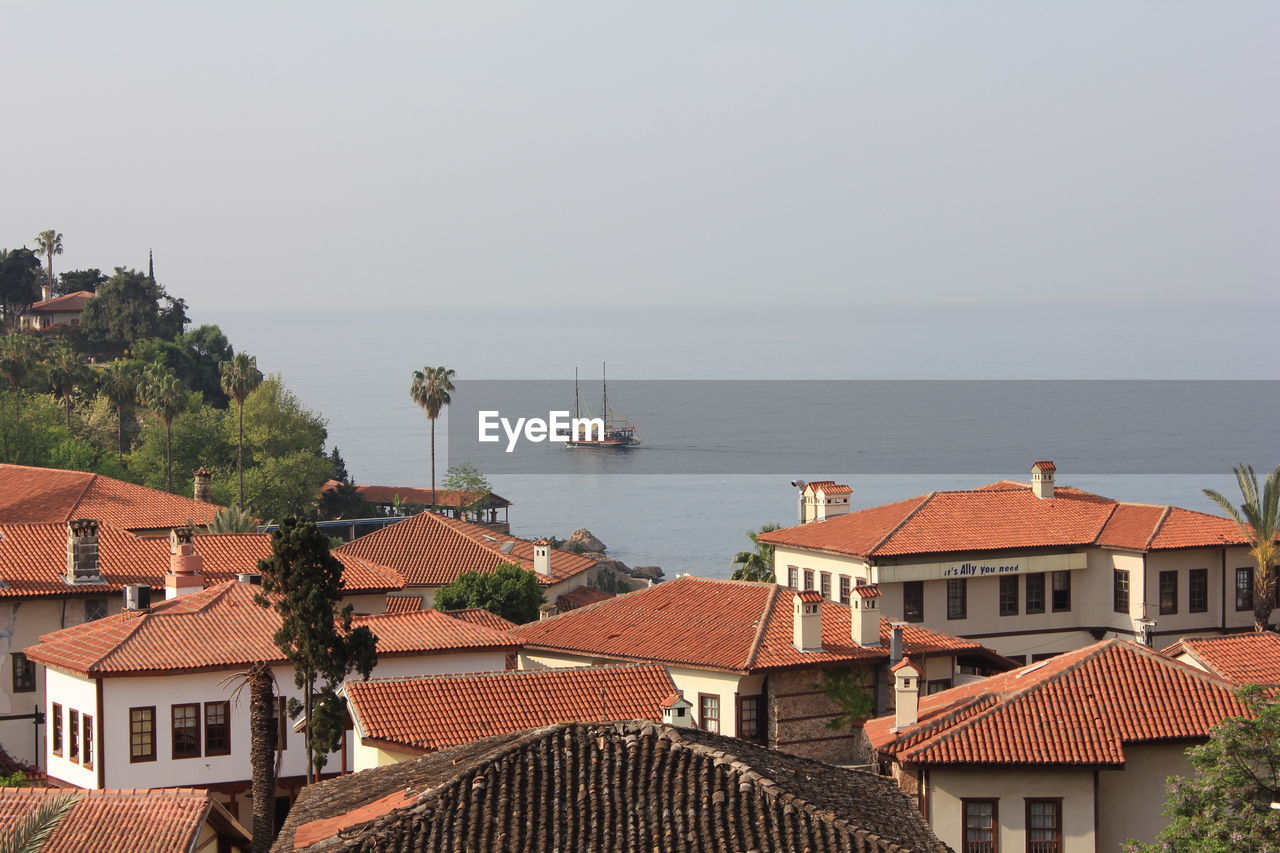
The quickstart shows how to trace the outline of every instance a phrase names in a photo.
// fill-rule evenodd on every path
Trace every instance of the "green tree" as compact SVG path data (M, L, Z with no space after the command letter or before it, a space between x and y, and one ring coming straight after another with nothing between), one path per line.
M60 296L83 291L94 292L108 279L98 268L88 268L87 269L66 271L59 276L59 282L54 291L56 296Z
M187 495L192 495L193 471L202 466L219 473L232 471L234 466L234 444L228 439L227 412L213 408L202 402L198 394L183 389L187 401L182 414L173 421L169 430L160 418L147 419L138 435L136 445L127 458L131 480L159 489L165 489L168 469L172 466L174 492ZM214 503L232 504L234 497L233 477L219 476L214 479Z
M754 550L740 552L732 559L732 564L737 567L732 574L732 580L766 581L776 581L773 563L773 546L758 540L759 535L781 529L778 523L769 523L762 526L759 531L748 531L746 534L754 546Z
M20 316L40 297L40 286L41 264L35 253L25 248L0 251L0 311L3 321L3 327L13 331L18 328Z
M76 334L82 350L99 358L118 358L135 344L151 338L174 340L183 330L187 322L185 301L171 297L157 284L139 271L117 267L113 275L98 289L96 297L88 303L82 312Z
M307 781L311 783L341 742L345 726L345 704L335 693L352 670L367 679L376 663L376 637L367 626L352 627L353 605L340 603L343 590L342 564L330 554L328 538L312 523L290 517L272 535L272 556L259 562L264 592L255 598L260 606L275 610L283 621L273 640L294 667L295 685L303 691L304 700L299 709L295 699L291 704L291 714L303 713L308 760Z
M239 353L220 365L222 391L235 401L238 415L237 470L239 484L238 505L244 506L245 497L244 474L244 407L246 399L263 383L263 375L257 368L256 358L246 353Z
M413 373L410 394L413 401L425 410L431 426L431 471L432 505L436 505L436 454L435 450L436 438L436 422L443 409L451 403L450 392L455 390L452 380L456 375L456 371L440 366L426 367Z
M84 356L73 351L69 346L59 346L45 366L45 372L51 388L62 400L65 411L66 426L70 429L72 413L72 399L76 390L90 383L92 375Z
M484 493L490 493L492 489L491 484L479 469L468 462L451 466L447 469L442 484L443 488L455 490Z
M173 421L187 408L189 403L187 390L174 374L151 369L145 376L140 388L140 396L144 403L165 425L165 490L173 492L172 460L173 434Z
M30 335L13 332L0 338L0 373L9 383L14 411L15 424L22 421L22 403L24 395L24 385L38 364L42 349L39 340ZM5 455L10 457L7 434L5 440Z
M8 831L6 835L0 838L0 853L40 853L61 824L71 812L80 798L80 794L74 793L56 797L49 797L28 813Z
M1222 494L1210 489L1203 490L1240 528L1249 545L1249 551L1255 562L1253 602L1255 617L1255 630L1262 631L1267 629L1276 598L1276 579L1277 538L1280 534L1280 466L1267 476L1260 495L1256 473L1252 467L1241 464L1234 469L1243 500L1238 508Z
M334 445L328 457L332 466L331 478L343 484L351 484L352 480L344 460L338 448Z
M326 519L346 519L369 518L381 515L373 504L366 500L354 484L347 482L338 482L335 486L325 489L321 495L316 511L319 518Z
M259 520L246 511L233 505L216 509L208 528L208 532L221 534L232 533L246 533L255 532L259 524Z
M126 452L126 426L132 406L137 400L142 377L142 367L139 362L123 360L109 363L99 371L99 387L101 392L111 403L117 414L117 425L118 453L121 460Z
M46 275L51 291L57 281L53 269L53 257L63 253L63 235L51 229L39 233L36 237L37 255L43 255L48 263Z
M538 617L538 608L546 601L535 574L515 564L501 563L491 572L464 572L454 582L438 591L434 606L440 611L474 608L482 608L518 624L532 621Z
M1280 812L1271 806L1280 799L1280 704L1267 698L1263 689L1251 684L1236 691L1252 716L1225 719L1214 731L1209 741L1186 752L1193 777L1172 776L1168 778L1165 810L1171 822L1151 845L1129 841L1125 846L1127 853L1265 853L1276 850L1276 839L1280 839Z
M25 394L20 409L8 398L17 397L15 392L5 389L0 391L0 462L47 467L51 464L54 450L73 437L64 425L62 408L54 396L46 394Z
M837 731L843 728L857 728L875 714L875 692L874 675L871 670L863 668L838 667L824 671L822 681L813 686L825 694L829 701L838 709L839 713L825 724L830 730Z

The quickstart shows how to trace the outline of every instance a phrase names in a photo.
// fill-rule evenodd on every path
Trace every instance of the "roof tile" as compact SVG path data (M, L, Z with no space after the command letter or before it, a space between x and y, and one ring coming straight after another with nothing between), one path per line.
M189 524L207 525L219 506L95 474L69 470L0 464L0 524L64 522L79 518L93 519L124 529L159 529Z

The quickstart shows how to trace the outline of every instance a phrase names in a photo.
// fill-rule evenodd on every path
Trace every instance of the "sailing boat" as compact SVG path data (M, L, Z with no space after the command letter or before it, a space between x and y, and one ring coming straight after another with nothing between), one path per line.
M642 442L636 436L636 428L629 420L610 409L608 399L606 366L602 363L602 395L603 437L598 429L594 429L584 423L578 423L575 434L569 434L567 443L568 447L582 447L608 449L623 449L636 446ZM574 415L575 421L592 417L589 410L582 401L579 389L577 368L575 368L575 398ZM561 435L568 434L571 430L560 430Z

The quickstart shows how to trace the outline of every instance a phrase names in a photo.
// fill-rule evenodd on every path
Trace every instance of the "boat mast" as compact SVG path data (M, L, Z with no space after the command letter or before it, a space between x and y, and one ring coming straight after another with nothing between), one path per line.
M607 426L609 415L607 401L607 387L606 364L602 361L602 390L603 394L602 405L602 414Z
M578 369L575 365L575 403L574 414L575 418L580 418L581 414L579 393L578 374Z

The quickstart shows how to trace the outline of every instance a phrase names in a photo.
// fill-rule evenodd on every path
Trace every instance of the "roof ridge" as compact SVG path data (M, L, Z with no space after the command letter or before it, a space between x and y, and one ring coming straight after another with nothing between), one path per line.
M1162 528L1171 513L1172 509L1171 505L1165 505L1163 511L1153 527L1152 531L1144 543L1144 550L1150 550L1152 543Z
M877 550L887 543L899 530L939 494L936 490L920 497L919 503L873 546L868 551L867 556L873 556Z
M751 644L744 669L749 670L753 668L758 657L768 627L771 622L777 601L781 595L781 586L775 584L770 591L765 603L756 632Z
M72 503L70 512L68 516L64 521L69 522L78 516L78 509L86 494L89 489L96 481L98 474L86 472L88 476L83 487L77 495L75 499Z
M369 684L386 683L399 683L436 680L471 678L506 678L547 674L567 673L589 671L606 674L612 671L648 668L655 668L667 671L667 667L657 662L629 662L604 666L585 665L565 667L547 667L542 669L492 670L455 673L428 673L409 675L374 677L359 681L349 682L357 686Z

